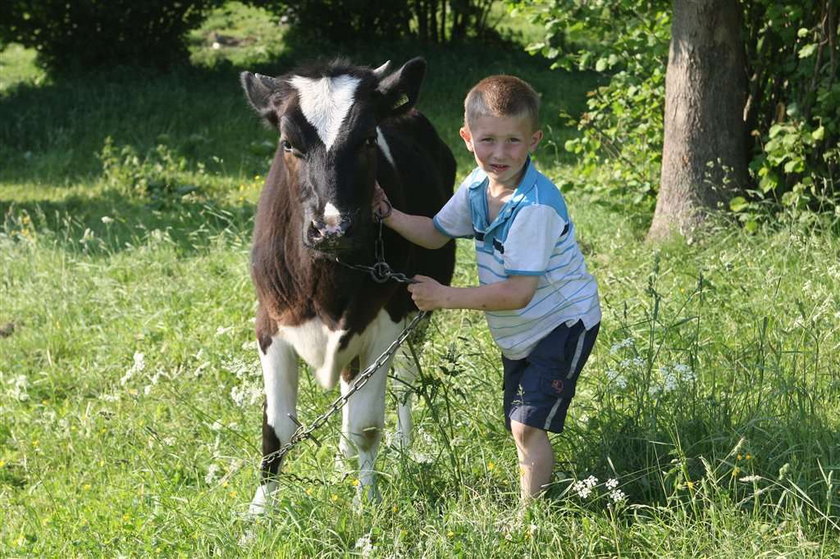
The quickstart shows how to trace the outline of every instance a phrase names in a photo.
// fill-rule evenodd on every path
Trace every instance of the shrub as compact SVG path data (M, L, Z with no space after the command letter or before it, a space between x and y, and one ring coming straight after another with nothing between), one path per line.
M17 42L37 50L39 63L53 73L69 72L120 65L166 68L187 59L185 32L198 25L210 7L220 4L222 0L146 0L139 2L127 0L8 0L0 5L0 42Z

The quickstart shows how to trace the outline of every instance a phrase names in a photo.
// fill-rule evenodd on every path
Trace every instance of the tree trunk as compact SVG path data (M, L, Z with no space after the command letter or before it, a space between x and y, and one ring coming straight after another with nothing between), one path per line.
M651 240L658 240L675 233L687 235L702 225L710 212L728 201L733 193L746 184L748 162L745 138L744 110L746 98L746 84L744 44L741 34L741 15L738 0L673 0L672 35L666 79L666 95L661 180L654 218L647 236Z

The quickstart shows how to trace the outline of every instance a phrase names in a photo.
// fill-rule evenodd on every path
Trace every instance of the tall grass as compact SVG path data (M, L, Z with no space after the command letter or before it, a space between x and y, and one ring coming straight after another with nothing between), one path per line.
M767 230L751 235L724 225L701 240L653 247L643 243L645 217L570 190L566 193L590 267L600 282L604 311L602 334L582 379L564 434L554 437L558 463L549 497L519 515L516 455L501 418L501 377L497 352L478 312L437 312L419 352L423 373L416 387L416 441L408 452L392 439L396 406L388 405L387 435L378 460L383 501L353 513L356 476L352 463L335 466L339 422L326 426L319 447L306 443L290 455L276 511L256 521L242 518L259 476L260 375L252 330L254 298L248 275L248 248L254 203L273 136L260 128L240 98L235 69L215 60L215 68L141 79L123 72L75 83L12 86L0 96L0 150L5 164L0 174L0 433L0 556L359 556L386 557L791 556L828 557L840 554L837 470L840 465L840 370L837 298L840 291L839 240L806 230ZM550 72L538 62L502 51L489 64L470 46L454 52L424 50L431 68L421 104L456 151L462 176L471 162L457 141L461 95L481 74L504 70L521 74L545 93L550 111L579 110L590 77ZM305 422L323 411L332 397L303 374L298 416ZM539 166L554 176L575 176L568 161L557 159L549 143L539 154ZM457 285L475 284L475 271L468 243L459 246ZM419 48L398 44L389 52L356 52L372 64Z

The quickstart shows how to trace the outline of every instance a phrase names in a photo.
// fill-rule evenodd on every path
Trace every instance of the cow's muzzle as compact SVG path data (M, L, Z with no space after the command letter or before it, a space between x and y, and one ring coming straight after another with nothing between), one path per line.
M310 223L306 233L308 244L314 248L324 251L338 250L350 243L353 228L351 219L342 217L340 220L330 219L332 220L313 219Z

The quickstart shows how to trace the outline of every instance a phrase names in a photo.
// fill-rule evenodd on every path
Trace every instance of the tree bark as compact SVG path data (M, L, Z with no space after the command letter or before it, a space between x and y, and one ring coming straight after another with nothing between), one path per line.
M660 187L654 217L648 235L649 240L659 240L675 233L689 235L704 223L709 213L728 201L733 193L746 185L748 160L745 138L744 110L747 94L744 42L741 35L742 20L738 0L674 0L671 44L667 71L663 150Z

